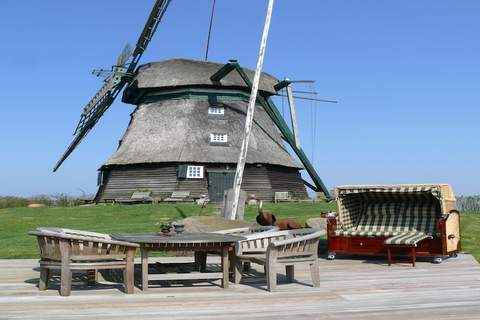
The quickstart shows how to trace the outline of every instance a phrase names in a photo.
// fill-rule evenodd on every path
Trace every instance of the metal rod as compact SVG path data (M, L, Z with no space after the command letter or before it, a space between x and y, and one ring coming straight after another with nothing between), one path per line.
M206 47L205 56L205 61L209 60L208 59L209 50L211 34L213 22L215 9L216 0L213 0L212 5L211 15L210 18L208 34Z
M264 60L266 47L270 25L273 9L274 0L269 0L268 5L264 28L260 45L257 63L248 106L246 118L244 136L238 160L233 188L234 188L234 197L232 205L232 211L228 213L226 218L232 220L236 218L239 205L241 183L242 183L245 164L246 162L248 148L254 113L261 73Z
M315 83L315 80L289 80L291 84L292 83Z
M335 100L321 99L313 98L301 96L293 96L293 98L298 99L308 100L321 102L328 103L337 103L339 102ZM276 95L282 97L287 97L287 95L279 94Z
M294 93L298 93L309 94L316 95L319 93L315 91L308 91L296 90L291 91Z

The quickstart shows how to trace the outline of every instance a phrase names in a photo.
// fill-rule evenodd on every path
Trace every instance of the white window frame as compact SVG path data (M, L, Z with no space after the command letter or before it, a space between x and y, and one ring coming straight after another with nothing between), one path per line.
M210 136L210 142L215 143L227 143L228 141L228 136L227 134L219 133L211 133Z
M186 178L191 179L203 179L204 177L204 167L202 166L194 166L188 165L187 168Z
M208 114L211 115L224 115L225 113L225 108L222 106L209 106L208 110Z

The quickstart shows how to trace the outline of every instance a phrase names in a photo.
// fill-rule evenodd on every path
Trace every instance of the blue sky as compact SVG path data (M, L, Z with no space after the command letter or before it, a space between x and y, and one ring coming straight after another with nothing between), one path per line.
M480 90L480 45L478 34L480 27L480 1L472 0L360 1L348 0L276 0L264 69L279 78L316 79L315 88L322 97L340 100L337 105L298 103L302 143L307 154L314 155L314 164L329 189L339 184L444 182L452 184L457 194L480 194L479 148ZM96 192L96 170L114 151L134 108L117 101L56 174L51 169L68 144L82 108L101 85L101 81L89 73L95 67L109 68L126 42L135 43L154 1L141 0L63 1L3 0L0 21L2 75L0 79L0 195L30 195L59 192L75 194ZM254 67L266 9L267 0L217 0L217 12L212 38L210 60L222 62L235 58L245 67ZM177 57L203 59L211 0L173 0L164 20L143 58L142 63ZM313 139L312 108L316 108L316 135Z

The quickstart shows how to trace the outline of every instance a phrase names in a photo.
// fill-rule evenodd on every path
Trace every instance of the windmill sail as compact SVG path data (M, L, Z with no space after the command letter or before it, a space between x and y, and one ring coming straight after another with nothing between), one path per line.
M108 96L109 98L112 88L115 86L114 79L111 79L107 81L87 104L84 109L80 117L80 119L76 129L75 128L74 136L79 132L87 125L91 118L95 116L98 112L98 110L105 104L101 102L104 102Z
M123 66L126 62L131 56L133 52L133 50L130 45L131 44L127 44L124 48L121 53L117 59L117 66Z
M60 159L54 167L53 171L55 172L61 165L65 160L73 151L99 119L112 103L116 96L108 93L100 103L98 108L94 110L96 110L95 117L91 117L77 134Z
M131 54L132 50L128 45L124 48L117 60L117 64L113 69L113 76L106 81L105 83L84 108L74 134L74 138L60 159L53 169L54 173L66 159L94 126L102 116L107 109L112 105L115 99L127 83L129 83L132 79L131 75L134 71L142 55L146 49L154 34L162 18L168 7L170 0L157 0L133 51L133 55ZM132 55L131 61L126 69L123 66Z
M111 105L124 86L124 82L112 87L110 83L114 80L112 79L105 83L104 85L94 97L86 106L75 131L75 137L53 169L54 173L93 127L104 113Z
M137 42L133 55L132 62L129 67L128 71L132 73L136 66L142 55L146 49L152 38L161 20L169 5L171 0L157 0L148 19L142 32Z

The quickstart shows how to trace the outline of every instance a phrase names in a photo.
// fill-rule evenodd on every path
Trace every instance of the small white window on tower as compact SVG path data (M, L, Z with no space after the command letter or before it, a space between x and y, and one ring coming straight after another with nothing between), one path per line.
M210 142L217 143L226 143L228 141L227 134L211 133L210 136Z
M225 113L225 108L222 106L210 106L208 109L208 114L213 115L224 115Z
M186 178L195 178L202 179L204 176L204 167L202 166L187 166L187 173Z

